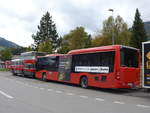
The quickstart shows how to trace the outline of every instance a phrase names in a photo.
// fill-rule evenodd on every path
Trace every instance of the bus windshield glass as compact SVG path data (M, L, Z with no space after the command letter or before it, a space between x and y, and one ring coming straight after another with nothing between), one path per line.
M139 56L138 55L138 51L135 49L128 48L122 47L121 50L121 66L124 67L131 67L138 68L138 62L139 64L138 60Z

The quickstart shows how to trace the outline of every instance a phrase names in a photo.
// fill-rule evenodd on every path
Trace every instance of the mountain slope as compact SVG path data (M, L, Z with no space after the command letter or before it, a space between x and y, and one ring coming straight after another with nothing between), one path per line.
M10 48L16 48L21 47L19 45L15 44L15 43L5 39L1 37L0 38L0 45L1 47Z

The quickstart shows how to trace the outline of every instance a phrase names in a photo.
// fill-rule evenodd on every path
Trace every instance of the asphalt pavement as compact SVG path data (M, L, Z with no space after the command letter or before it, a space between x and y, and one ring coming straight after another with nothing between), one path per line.
M0 113L150 113L150 93L147 92L143 90L118 89L101 89L97 88L83 89L76 85L66 84L56 82L48 81L50 82L45 82L35 79L21 77L17 76L13 76L11 73L7 72L0 72Z

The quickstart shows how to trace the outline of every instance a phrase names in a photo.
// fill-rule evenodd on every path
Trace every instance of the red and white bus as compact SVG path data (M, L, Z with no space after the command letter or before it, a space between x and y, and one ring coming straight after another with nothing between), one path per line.
M81 85L81 87L86 88L89 86L103 88L128 88L139 87L140 83L140 54L138 49L130 47L119 45L110 45L112 46L107 46L91 48L83 49L73 50L69 52L65 55L61 55L48 60L46 57L46 61L44 58L38 59L37 66L38 64L38 69L36 73L36 77L45 79L52 80L77 84ZM43 65L47 64L47 66Z
M11 60L11 68L10 69L13 75L22 75L23 69L24 69L23 60L18 58L19 59L15 59Z
M35 67L38 55L39 56L43 56L47 54L45 52L41 52L31 51L29 52L27 52L21 53L21 59L23 59L24 69L23 68L23 73L21 73L25 76L34 78L35 76L36 68Z
M35 76L36 67L35 69L36 59L25 59L23 60L24 66L23 73L21 73L25 76L34 78Z
M11 70L14 75L21 75L29 77L33 77L33 78L35 77L35 73L36 69L35 68L36 60L38 56L43 56L47 54L43 52L39 52L31 51L30 52L26 52L22 53L21 54L18 59L15 59L11 61L12 62L11 69Z

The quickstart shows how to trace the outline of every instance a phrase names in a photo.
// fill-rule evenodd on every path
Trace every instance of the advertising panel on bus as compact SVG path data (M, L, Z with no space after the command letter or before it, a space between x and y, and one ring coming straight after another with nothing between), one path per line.
M150 42L143 42L142 45L142 56L143 60L142 58L142 63L143 67L142 65L143 69L142 67L143 71L142 77L143 75L142 80L142 86L146 88L150 88Z
M71 62L72 58L71 55L62 55L64 56L60 56L59 61L59 67L58 72L59 70L58 79L58 80L65 81L69 81L70 80L71 68Z

